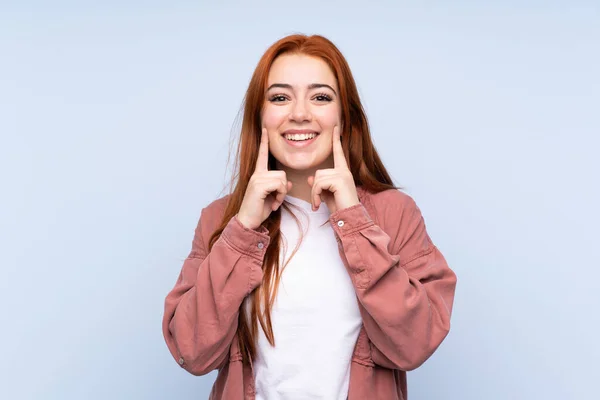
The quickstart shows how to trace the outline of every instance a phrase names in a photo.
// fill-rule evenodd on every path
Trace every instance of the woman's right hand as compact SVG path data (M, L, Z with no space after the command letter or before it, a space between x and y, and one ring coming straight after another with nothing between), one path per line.
M271 212L277 210L283 202L286 195L292 186L292 182L288 182L285 171L268 169L268 162L269 148L267 131L264 127L262 131L258 157L255 170L249 181L240 209L237 215L238 220L246 227L252 229L256 229L267 219Z

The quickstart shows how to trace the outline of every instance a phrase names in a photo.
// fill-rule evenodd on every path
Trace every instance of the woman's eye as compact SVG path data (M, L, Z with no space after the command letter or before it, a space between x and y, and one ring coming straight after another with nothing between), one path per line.
M325 94L322 94L315 96L315 98L318 101L327 101L325 102L331 101L331 97Z
M272 102L281 102L286 100L285 96L281 95L274 95L276 96L272 96L271 99Z

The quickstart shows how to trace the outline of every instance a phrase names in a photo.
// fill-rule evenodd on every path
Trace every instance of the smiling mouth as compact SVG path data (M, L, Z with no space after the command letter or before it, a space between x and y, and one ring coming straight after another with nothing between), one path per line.
M286 140L296 142L300 142L309 141L317 137L319 135L315 132L311 132L309 133L287 133L283 134L283 136Z

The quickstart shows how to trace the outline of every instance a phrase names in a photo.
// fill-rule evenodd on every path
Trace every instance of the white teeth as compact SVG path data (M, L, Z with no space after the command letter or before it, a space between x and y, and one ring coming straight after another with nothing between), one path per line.
M308 134L285 134L285 137L287 140L298 141L308 140L314 138L316 135L316 133L310 133Z

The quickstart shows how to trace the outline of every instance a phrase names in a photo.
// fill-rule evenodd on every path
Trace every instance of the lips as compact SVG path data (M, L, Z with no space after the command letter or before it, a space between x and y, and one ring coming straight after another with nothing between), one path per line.
M308 146L314 142L318 137L319 133L313 130L303 129L305 130L286 130L282 135L282 137L287 144L292 147L297 148L304 148ZM304 135L313 134L311 139L296 140L288 139L285 136L290 134L297 134Z
M282 134L282 136L285 136L287 134L307 134L314 133L318 135L320 133L314 130L302 129L290 129L285 131Z

